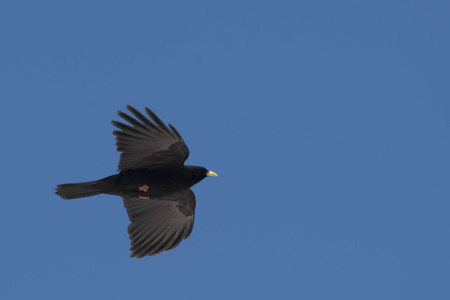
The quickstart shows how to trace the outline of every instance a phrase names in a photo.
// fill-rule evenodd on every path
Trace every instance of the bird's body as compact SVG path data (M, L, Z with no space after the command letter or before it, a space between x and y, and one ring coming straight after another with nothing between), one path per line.
M163 251L172 249L191 234L193 226L195 206L195 196L189 188L208 176L218 176L213 172L199 166L185 166L184 162L189 155L189 151L180 135L172 125L168 127L152 112L146 107L146 112L153 122L132 107L126 106L137 119L133 118L125 113L119 112L120 116L134 126L133 127L113 120L114 125L122 131L115 131L117 150L122 152L119 164L119 173L96 181L58 185L56 193L64 199L73 199L103 194L117 195L122 197L131 222L128 229L131 241L132 256L141 257L148 255L154 255Z
M203 168L194 166L182 166L184 167L177 168L157 169L153 170L141 169L123 172L118 175L116 186L117 186L117 190L112 194L119 195L129 195L143 186L148 185L148 191L139 190L138 196L152 198L163 197L182 190L188 189L206 177L207 170Z
M91 193L100 194L105 194L121 196L130 196L141 197L142 199L163 197L187 189L191 187L206 177L207 170L201 167L193 166L183 166L178 168L153 169L153 170L144 169L128 170L96 181L72 184L63 184L58 186L58 194L64 199L72 199L93 196ZM67 193L71 190L79 191L74 194ZM148 188L141 188L146 186Z

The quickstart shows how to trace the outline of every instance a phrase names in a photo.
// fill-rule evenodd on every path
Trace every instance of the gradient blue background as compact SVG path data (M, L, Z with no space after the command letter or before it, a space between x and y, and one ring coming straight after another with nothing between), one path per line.
M450 299L450 159L450 6L449 1L167 1L163 4L149 1L120 2L116 1L5 1L0 4L0 83L2 140L0 222L1 234L0 299ZM56 184L92 180L116 173L118 156L110 122L128 103L142 110L146 105L181 132L192 152L187 163L201 165L219 173L219 178L208 178L196 186L197 214L193 234L173 251L142 259L129 259L128 219L120 197L106 196L66 201L53 194Z

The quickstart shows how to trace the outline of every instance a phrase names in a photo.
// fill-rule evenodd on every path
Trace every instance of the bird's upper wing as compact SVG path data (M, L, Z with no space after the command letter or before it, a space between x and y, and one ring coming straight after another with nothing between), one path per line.
M128 228L128 231L131 242L131 256L139 258L154 255L175 248L184 239L188 238L192 231L194 222L195 200L195 194L189 189L156 199L143 199L136 197L123 196L124 205L127 211L131 223Z
M150 168L157 168L161 166L181 166L189 155L189 150L181 136L178 132L172 125L168 124L168 128L150 109L145 108L146 113L150 117L152 121L138 111L134 108L128 105L127 109L133 114L135 118L119 110L118 115L133 126L116 121L112 121L113 125L121 130L112 131L116 138L117 151L121 152L118 170L124 171L132 169Z

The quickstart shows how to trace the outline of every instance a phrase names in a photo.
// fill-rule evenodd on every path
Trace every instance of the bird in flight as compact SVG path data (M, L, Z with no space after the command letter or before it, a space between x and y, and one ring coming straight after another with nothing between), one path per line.
M189 154L189 150L179 132L171 125L166 126L151 109L145 108L146 116L128 104L127 108L133 116L119 110L118 115L131 125L116 121L111 122L118 130L112 131L116 138L117 151L121 152L118 170L118 174L94 181L79 183L61 184L57 186L56 194L65 199L72 199L92 196L100 194L121 195L131 223L128 227L128 231L131 242L131 257L138 257L151 256L177 247L182 240L189 237L193 228L196 202L194 193L189 188L205 178L211 176L217 176L217 174L202 167L183 165Z

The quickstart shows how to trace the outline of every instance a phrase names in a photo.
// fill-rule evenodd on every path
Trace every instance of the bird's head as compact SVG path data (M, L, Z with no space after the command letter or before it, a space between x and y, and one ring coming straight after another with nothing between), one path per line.
M196 179L194 180L196 181L200 181L206 177L212 177L219 176L214 172L206 169L206 168L195 166L185 166L190 170L192 178Z

